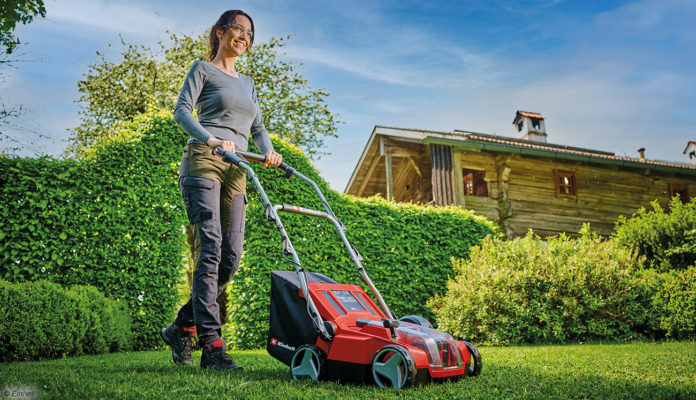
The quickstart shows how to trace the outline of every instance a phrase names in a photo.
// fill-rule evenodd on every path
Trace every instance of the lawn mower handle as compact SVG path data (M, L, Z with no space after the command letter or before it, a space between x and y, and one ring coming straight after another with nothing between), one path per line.
M226 152L221 146L217 146L214 150L213 153L226 161L238 166L244 159L261 163L266 161L266 157L260 154L251 152L237 151L234 153ZM285 172L285 177L288 178L294 173L294 169L284 162L281 162L278 166L278 168Z

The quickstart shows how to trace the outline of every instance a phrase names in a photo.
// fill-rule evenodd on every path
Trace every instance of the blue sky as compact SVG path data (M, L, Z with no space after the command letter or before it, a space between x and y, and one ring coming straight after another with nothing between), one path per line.
M686 162L682 152L688 141L696 138L696 3L690 0L598 1L527 0L523 1L300 1L260 0L223 3L218 1L46 0L47 17L15 30L24 44L19 51L22 61L14 68L1 70L0 100L6 104L25 104L29 112L15 123L21 131L32 130L41 134L13 134L17 142L49 154L60 154L66 146L67 129L78 125L76 83L101 50L116 58L119 52L119 33L127 40L155 47L158 41L167 39L167 31L197 35L206 30L226 8L244 8L255 20L257 40L293 34L286 49L286 57L300 66L313 88L324 87L331 93L329 108L339 115L338 139L327 140L326 151L332 153L315 163L333 188L342 192L375 124L447 131L458 129L515 137L512 120L517 109L539 112L545 116L549 142L612 151L620 155L637 156L636 148L645 147L647 158Z

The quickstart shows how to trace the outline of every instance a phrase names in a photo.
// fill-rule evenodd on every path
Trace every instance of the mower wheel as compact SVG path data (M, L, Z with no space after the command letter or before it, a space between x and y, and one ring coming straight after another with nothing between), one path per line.
M426 319L420 316L414 315L410 315L400 318L399 321L400 321L412 323L416 325L422 326L428 328L433 328L432 324Z
M415 362L411 354L405 347L398 345L386 345L378 351L373 359L372 366L372 374L376 384L382 388L386 387L401 388L409 386L415 382L416 372Z
M482 367L482 361L481 356L479 352L475 346L469 342L463 341L469 351L471 362L473 362L473 367L469 366L469 367L467 372L468 376L477 376L480 374Z
M323 351L316 346L311 344L306 344L301 346L296 350L291 362L291 373L294 380L299 380L303 378L308 378L315 381L323 377L325 367L326 357Z

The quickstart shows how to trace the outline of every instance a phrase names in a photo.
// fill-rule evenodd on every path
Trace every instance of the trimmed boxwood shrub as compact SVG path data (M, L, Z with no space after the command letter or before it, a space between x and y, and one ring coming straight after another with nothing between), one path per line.
M433 315L426 306L426 301L434 295L444 292L447 280L454 273L449 259L454 256L460 258L467 257L470 247L479 243L482 238L495 232L494 223L458 207L432 207L390 202L378 197L366 199L339 194L329 189L327 184L297 147L274 138L274 148L283 155L284 161L315 181L324 193L336 216L345 224L347 237L364 258L362 262L368 274L384 298L391 311L400 316L417 313L433 321ZM274 224L266 219L264 209L253 190L249 189L244 255L240 269L229 286L228 296L230 300L228 314L229 322L225 328L227 336L236 348L257 348L265 346L267 338L270 298L270 270L294 270L294 266L283 257L280 236ZM303 266L309 271L322 273L341 283L358 284L371 294L358 273L333 225L326 220L300 215L280 212L280 216ZM281 170L258 167L255 163L254 169L273 204L288 204L324 210L310 185L297 178L285 179Z
M46 281L15 283L0 280L0 315L4 315L0 323L0 357L1 361L30 359L53 358L87 353L94 354L117 350L127 350L130 345L130 320L123 303L104 298L94 287L82 286L66 289L57 284Z
M65 285L88 284L112 298L125 300L132 319L136 348L147 348L162 344L157 331L171 322L178 297L176 288L182 278L182 255L187 247L182 227L186 220L182 201L177 184L177 176L182 149L186 138L167 114L152 114L139 117L123 126L114 136L102 141L82 160L60 160L45 158L0 157L0 221L0 279L17 282L45 279Z
M629 250L611 240L603 240L584 227L579 238L573 239L563 235L547 238L547 243L531 232L526 237L512 240L486 238L481 245L472 249L470 260L454 260L457 277L448 283L448 292L431 300L429 304L435 314L440 328L456 336L469 340L491 344L556 343L603 339L625 339L633 337L649 323L651 293L646 290L635 272L641 261Z
M669 204L669 209L666 213L656 200L652 204L653 210L642 208L630 218L620 217L616 225L614 235L620 244L624 245L638 252L638 254L646 257L648 266L656 269L661 272L675 269L679 270L688 268L696 262L696 196L689 203L683 204L678 197L674 197Z

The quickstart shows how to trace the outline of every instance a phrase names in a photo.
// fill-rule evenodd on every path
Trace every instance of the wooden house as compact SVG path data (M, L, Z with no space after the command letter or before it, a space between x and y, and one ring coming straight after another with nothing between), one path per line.
M522 236L531 228L543 237L564 232L576 234L587 221L593 230L605 235L610 234L619 215L629 216L641 207L647 207L656 198L664 207L676 193L685 201L696 191L696 163L684 163L649 160L644 157L644 149L639 149L640 157L627 157L608 152L548 143L543 115L518 110L513 123L520 136L515 138L457 130L450 132L375 126L344 193L362 197L378 195L394 201L438 205L459 205L497 222L508 237ZM683 152L696 159L696 142L691 142Z

